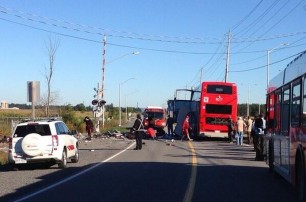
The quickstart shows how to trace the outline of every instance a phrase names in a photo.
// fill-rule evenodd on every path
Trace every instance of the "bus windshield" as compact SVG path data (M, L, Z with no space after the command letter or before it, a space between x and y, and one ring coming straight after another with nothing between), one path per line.
M158 119L162 119L164 117L164 113L162 112L146 112L146 117L151 118Z

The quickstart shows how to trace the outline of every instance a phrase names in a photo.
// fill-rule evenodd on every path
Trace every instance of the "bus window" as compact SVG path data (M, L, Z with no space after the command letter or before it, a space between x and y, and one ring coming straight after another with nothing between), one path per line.
M284 89L283 93L282 108L281 107L282 114L281 125L282 135L286 135L287 136L289 135L288 130L289 132L289 119L288 121L289 115L290 97L290 90L289 86L286 86Z
M295 127L299 126L300 114L301 101L300 100L300 90L301 86L300 83L298 83L294 85L292 91L292 95L291 112L291 124L294 128Z
M229 105L207 104L206 107L206 113L219 114L229 114L229 116L232 112L232 107L233 106Z
M303 96L303 112L302 121L302 125L305 129L306 127L306 78L304 81L303 87L304 85Z
M274 129L274 123L275 115L274 102L275 98L275 94L274 93L269 95L268 94L266 102L267 104L266 108L267 116L267 126L269 130Z
M281 103L281 92L280 90L276 92L276 94L275 99L276 97L275 104L275 130L276 134L280 134L280 125L281 115L280 111Z

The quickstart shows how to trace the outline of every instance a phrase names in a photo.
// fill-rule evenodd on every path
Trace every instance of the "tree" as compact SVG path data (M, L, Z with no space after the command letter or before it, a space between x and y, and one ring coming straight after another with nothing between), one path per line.
M85 111L86 109L85 105L82 103L78 104L74 107L74 110L79 111Z
M58 39L51 40L53 39L50 36L49 39L48 44L46 44L46 48L48 56L49 62L49 64L48 69L45 65L45 78L47 82L47 90L46 109L46 116L49 117L49 112L50 104L56 100L52 99L55 97L51 95L51 82L52 80L55 67L55 65L54 67L56 53L60 43Z
M40 103L44 112L45 116L49 117L50 113L50 112L49 108L50 110L51 105L54 105L59 98L59 93L57 92L51 92L49 98L49 100L47 94L44 94L40 99Z

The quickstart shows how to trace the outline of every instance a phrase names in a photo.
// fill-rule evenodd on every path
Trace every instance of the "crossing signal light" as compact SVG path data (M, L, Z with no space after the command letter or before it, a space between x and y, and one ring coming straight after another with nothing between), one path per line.
M94 105L94 106L98 104L99 101L95 99L93 100L92 101L92 105Z
M100 100L99 102L99 106L102 106L106 104L106 101L104 100Z

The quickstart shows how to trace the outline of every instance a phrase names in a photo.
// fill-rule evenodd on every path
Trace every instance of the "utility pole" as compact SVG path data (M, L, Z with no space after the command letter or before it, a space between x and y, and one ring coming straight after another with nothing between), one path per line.
M230 47L231 32L230 29L227 35L228 36L227 47L227 51L226 66L225 77L225 81L226 83L228 79L228 75L229 61Z
M105 84L105 61L106 45L106 35L104 35L103 42L103 55L102 70L102 85L101 94L102 100L104 100L104 96ZM105 117L105 108L103 104L102 109L102 125L104 129Z
M204 66L201 67L200 76L200 86L202 83L202 75Z

